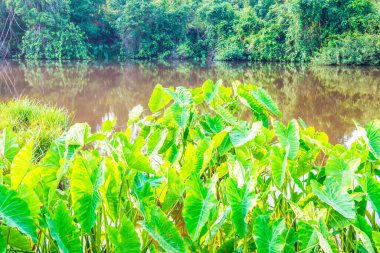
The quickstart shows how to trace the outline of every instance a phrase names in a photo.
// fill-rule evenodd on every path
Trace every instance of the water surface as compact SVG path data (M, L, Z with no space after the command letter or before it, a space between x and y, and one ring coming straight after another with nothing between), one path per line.
M300 117L309 125L313 125L319 130L327 132L330 137L330 141L334 143L343 143L349 140L355 129L353 119L362 124L376 118L380 119L380 68L372 67L320 67L300 65L278 64L235 63L219 62L203 66L186 62L172 62L168 63L140 61L121 64L116 63L102 64L79 62L74 63L38 62L16 62L2 61L0 65L0 99L5 100L17 97L24 96L67 108L73 114L75 122L87 122L95 129L99 128L104 119L117 117L118 127L123 128L127 120L128 112L133 106L140 104L147 108L148 101L155 84L160 83L166 86L180 86L195 87L200 85L207 79L223 79L226 86L234 80L260 85L266 88L277 102L283 112L283 120Z

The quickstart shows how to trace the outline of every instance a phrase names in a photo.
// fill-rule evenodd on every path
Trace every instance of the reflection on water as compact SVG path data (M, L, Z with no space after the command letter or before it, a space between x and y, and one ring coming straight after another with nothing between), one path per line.
M363 124L374 118L380 118L380 68L316 67L282 64L221 63L205 66L196 65L186 62L156 63L139 61L120 64L68 63L70 64L21 62L0 62L0 98L4 100L21 96L26 96L50 103L65 107L74 113L75 121L79 122L88 121L93 127L98 128L103 120L108 118L117 117L119 127L123 127L127 120L128 112L134 105L141 104L147 109L147 103L155 84L160 83L166 86L199 86L207 79L223 79L226 85L233 80L256 84L265 87L271 93L282 109L284 120L301 117L309 125L313 125L319 130L325 131L329 134L331 142L335 143L347 141L353 134L355 128L353 119Z

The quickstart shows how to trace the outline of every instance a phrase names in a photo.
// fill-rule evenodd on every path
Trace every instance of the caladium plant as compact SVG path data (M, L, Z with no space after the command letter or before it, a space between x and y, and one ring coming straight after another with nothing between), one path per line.
M1 220L0 251L35 252L277 252L380 252L379 212L380 208L380 184L378 179L380 160L380 122L376 120L368 123L365 128L358 127L360 133L349 147L329 144L327 135L294 119L289 122L282 122L280 109L266 91L256 86L237 82L228 85L207 80L202 87L191 89L180 87L174 88L157 85L149 102L150 113L139 105L132 110L125 132L113 131L114 120L105 122L100 132L94 133L86 123L74 125L69 131L53 142L45 157L37 161L33 159L33 140L26 140L25 145L15 151L11 130L3 131L2 154L3 163L0 191L0 214Z

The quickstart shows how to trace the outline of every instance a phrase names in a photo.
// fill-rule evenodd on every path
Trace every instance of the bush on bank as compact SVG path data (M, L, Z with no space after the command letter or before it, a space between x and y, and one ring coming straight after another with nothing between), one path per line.
M183 87L169 88L157 84L149 101L150 114L138 105L130 112L127 129L122 132L115 132L111 121L105 122L101 132L93 133L87 124L76 124L54 141L41 161L33 162L32 157L34 142L32 137L17 153L13 147L16 140L11 138L1 144L2 156L13 161L3 168L0 189L0 215L1 219L0 250L51 252L299 252L375 252L380 250L380 237L378 219L380 208L380 184L378 180L380 160L380 120L369 122L365 127L357 126L359 133L350 147L329 144L327 135L300 121L281 122L281 111L266 91L253 85L234 83L225 87L221 82L206 81L201 88L189 89Z

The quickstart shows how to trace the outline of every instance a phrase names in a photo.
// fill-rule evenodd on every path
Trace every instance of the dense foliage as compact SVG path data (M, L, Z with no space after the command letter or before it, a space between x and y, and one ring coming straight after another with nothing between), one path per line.
M186 58L202 60L212 59L221 60L292 61L314 61L324 64L379 64L379 52L380 8L377 0L339 0L335 1L325 0L318 1L300 0L277 1L271 0L217 0L213 1L199 0L180 1L174 0L107 0L84 1L80 0L51 1L43 0L1 0L0 5L0 28L11 26L14 36L5 39L15 41L6 52L9 56L18 56L27 58L60 59L109 58ZM15 21L10 24L5 17L12 16ZM5 40L3 34L0 41Z
M380 248L379 216L380 210L380 184L378 180L380 159L380 122L376 120L368 123L366 127L357 126L358 133L351 146L331 145L326 134L309 127L301 120L292 120L285 125L280 121L281 111L263 88L236 82L226 87L220 82L206 81L203 86L196 89L155 87L149 102L150 115L144 116L143 106L136 106L129 114L129 122L125 132L113 132L114 121L105 121L100 132L92 133L88 124L77 124L53 142L45 157L36 163L32 160L34 141L32 137L20 150L10 131L3 132L0 152L4 165L0 188L0 215L1 219L0 248L4 252L7 248L18 251L59 252L201 252L378 252Z

